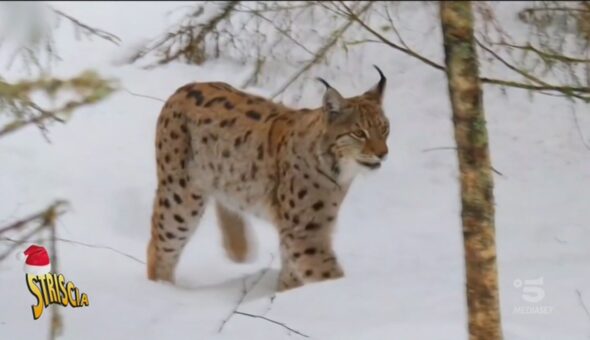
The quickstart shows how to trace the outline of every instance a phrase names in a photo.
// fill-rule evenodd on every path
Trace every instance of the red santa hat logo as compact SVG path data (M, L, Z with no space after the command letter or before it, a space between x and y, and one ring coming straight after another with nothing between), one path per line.
M48 254L45 248L41 246L36 245L32 245L23 252L17 254L17 256L21 261L25 260L24 266L24 270L26 274L40 275L49 273L51 269L50 259Z

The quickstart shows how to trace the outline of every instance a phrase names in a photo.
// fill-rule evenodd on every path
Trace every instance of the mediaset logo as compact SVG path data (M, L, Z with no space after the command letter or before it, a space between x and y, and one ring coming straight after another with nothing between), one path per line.
M542 276L541 278L524 280L518 279L514 280L513 284L515 288L522 290L521 298L525 301L532 304L530 305L526 305L514 306L513 313L518 314L552 314L554 307L552 306L539 304L542 302L546 295L544 288L544 280Z

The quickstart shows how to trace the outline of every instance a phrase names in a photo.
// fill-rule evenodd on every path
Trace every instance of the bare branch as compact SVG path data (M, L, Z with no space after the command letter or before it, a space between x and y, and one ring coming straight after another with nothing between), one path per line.
M581 141L584 147L588 150L590 150L590 145L586 140L583 133L579 123L576 111L573 105L572 104L571 109L572 115L574 119L574 123L575 123L578 134Z
M437 151L444 150L457 150L457 147L454 147L450 146L448 147L437 147L422 149L422 152L426 153L427 152ZM490 166L491 171L492 171L500 176L505 177L504 174L499 171L492 166Z
M28 241L33 236L52 225L58 216L59 216L66 212L60 209L66 205L66 202L60 200L53 203L47 208L37 213L35 213L28 217L11 224L8 226L0 229L0 235L10 231L19 231L26 226L35 221L39 221L40 222L38 226L30 232L26 234L23 238L17 241L13 241L14 245L8 248L5 252L0 255L0 261L4 260L7 257L20 245Z
M160 52L161 56L156 63L158 65L163 65L180 58L184 58L184 60L191 63L200 64L205 61L205 40L209 35L214 33L218 25L225 20L229 20L233 11L240 1L228 1L222 7L220 12L211 18L205 23L196 25L191 21L200 16L204 11L203 6L198 6L196 10L185 18L186 23L181 23L177 28L158 39L153 43L138 51L135 55L130 58L128 62L132 63L146 56L150 53L156 51ZM172 50L177 47L176 51Z
M551 59L566 63L590 63L590 59L577 58L565 55L555 53L551 53L547 52L535 47L531 44L523 45L517 45L515 44L498 42L493 44L496 45L504 46L520 50L531 51L538 55L542 58Z
M281 322L268 318L264 316L247 313L238 311L235 311L235 314L246 316L253 318L257 318L262 319L280 326L294 333L306 338L309 338L309 336L301 332L286 325L285 323Z
M241 12L246 13L253 14L253 12L260 13L277 12L284 11L289 11L294 9L298 9L305 8L310 6L310 2L305 2L302 4L286 6L274 6L270 8L262 9L256 9L244 8L246 9L236 8L235 11L237 12Z
M495 173L500 176L504 177L504 174L499 171L492 166L490 166L491 171Z
M165 102L165 100L153 96L141 94L134 92L131 91L126 88L122 88L124 91L133 96L145 98L150 99L161 102Z
M0 137L4 137L4 136L17 131L29 125L34 124L43 127L45 122L51 120L63 123L64 120L56 116L56 112L50 111L46 111L31 103L28 104L40 112L40 115L30 118L26 120L17 120L4 126L5 127L0 128Z
M44 225L39 225L33 230L25 235L22 239L17 241L4 252L4 253L0 254L0 262L7 258L8 256L22 244L26 242L32 237L42 231L45 227ZM7 239L9 238L4 238Z
M477 40L478 45L492 54L507 67L520 74L524 77L536 83L536 85L514 81L498 79L483 76L479 79L484 83L530 90L541 91L557 91L584 101L586 102L590 101L590 96L581 95L578 93L590 93L590 88L586 87L566 86L555 85L549 84L517 68L502 58L496 53ZM344 2L339 1L346 10L346 15L350 17L357 22L370 33L376 37L382 43L419 60L432 67L441 71L445 71L445 67L421 55L411 49L407 48L407 45L402 46L388 39L357 16L355 16Z
M221 333L226 324L236 313L238 309L241 305L247 296L259 283L266 274L270 268L274 259L274 255L271 254L271 258L266 268L260 272L258 276L249 287L247 287L245 278L242 282L243 285L241 295L232 311L228 315L222 322L218 329L218 333Z
M17 230L23 227L29 223L42 217L46 211L45 209L44 211L34 214L33 215L13 223L7 226L0 229L0 234L4 233L11 230Z
M301 48L310 55L312 56L315 54L304 45L289 34L288 32L277 25L271 20L261 14L259 10L250 10L249 14L250 13L258 17L272 25L274 29L281 33L285 37L292 42L297 46Z
M55 31L58 25L65 21L72 27L76 38L83 36L89 39L96 37L116 45L120 44L120 38L113 34L101 29L93 27L62 11L54 8L49 4L39 2L34 4L34 10L24 9L17 5L5 1L2 6L6 13L5 17L6 25L3 40L15 40L15 44L8 44L7 48L9 56L6 67L10 68L17 63L28 73L33 72L43 74L49 73L49 69L55 61L61 60L56 50L55 37ZM25 34L10 31L14 25L10 21L21 24L25 24L21 26Z
M434 147L432 148L427 148L422 150L422 152L428 152L442 150L455 150L458 148L454 147Z
M584 9L569 7L549 7L547 8L528 8L523 10L522 12L528 14L536 12L559 11L569 12L573 11L577 12L590 13L590 11Z
M585 313L588 317L590 320L590 312L585 303L584 302L581 291L577 289L576 290L576 295L577 293L578 300L581 306L585 312Z
M384 37L383 35L376 31L372 28L355 14L351 10L345 3L341 1L342 6L346 9L348 15L351 19L355 21L385 44L393 48L411 56L427 64L428 65L445 72L445 67L425 57L424 57L410 49L401 46Z
M95 28L83 23L77 19L57 9L51 8L52 11L57 15L71 22L76 27L82 30L88 35L92 35L108 41L116 45L120 45L121 39L117 36L111 33L105 31L101 29Z
M500 56L494 51L481 42L477 39L475 39L476 44L481 48L490 54L504 65L511 70L519 74L529 80L533 82L544 86L548 86L547 83L531 75L526 72L519 69L515 66L511 64Z
M508 68L513 71L519 74L525 78L537 84L536 86L528 86L529 89L544 90L552 90L561 92L569 96L584 100L585 101L590 101L590 96L583 96L578 93L590 93L590 87L575 87L551 85L544 81L522 70L511 64L500 56L494 51L475 38L477 45L490 54ZM497 84L501 83L513 85L518 83L518 85L513 87L527 88L526 84L512 82L500 81L493 79L481 78L482 82L493 83Z
M15 244L11 247L9 247L8 251L0 256L0 261L7 257L10 253L20 245L27 242L33 236L42 230L48 227L54 228L57 217L62 215L66 212L62 209L66 206L67 202L65 201L58 200L45 209L28 217L22 219L7 226L0 229L0 235L4 234L10 231L19 231L27 225L38 220L40 221L40 225L30 233L18 239L0 236L0 241L7 241ZM54 232L48 239L40 239L39 242L52 242L57 241L84 246L86 247L100 249L106 249L127 257L141 264L145 264L146 263L136 257L118 250L110 246L96 245L78 241L57 237Z
M4 233L11 230L15 230L19 229L23 227L27 224L35 220L41 219L45 217L49 210L57 208L66 204L66 201L56 201L47 208L39 212L33 214L27 217L13 223L7 226L0 228L0 234Z
M146 262L134 256L114 248L109 246L99 245L95 245L79 241L72 240L58 237L54 240L66 243L84 246L89 248L102 249L109 250L123 256L133 260L141 264L145 264ZM12 242L17 244L17 246L23 243L27 242L27 238L19 239L15 239L7 237L0 237L0 241L7 241ZM49 238L47 239L41 239L40 241L44 242L53 240Z
M482 77L481 80L484 83L503 86L511 87L529 90L540 91L554 91L561 92L567 94L578 91L580 89L585 89L575 87L552 85L535 85L522 83L514 81L497 79ZM588 97L575 95L574 97L582 100L587 102L590 98Z
M327 53L339 40L346 31L351 27L354 22L352 19L347 22L334 32L331 38L325 45L320 48L314 53L314 57L308 62L298 71L290 77L288 81L283 84L276 92L271 95L271 98L275 98L282 93L291 85L303 74L322 59L324 58ZM352 13L356 16L360 15L365 12L371 7L372 3L368 1L355 15L353 11Z

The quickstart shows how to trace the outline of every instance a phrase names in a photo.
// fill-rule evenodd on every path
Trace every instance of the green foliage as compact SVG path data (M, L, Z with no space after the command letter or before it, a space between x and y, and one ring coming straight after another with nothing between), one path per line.
M0 138L31 124L35 124L44 129L46 121L65 121L74 110L83 106L93 104L106 98L117 89L116 81L104 79L92 71L86 71L77 76L69 79L62 79L50 77L45 77L34 80L25 80L15 83L10 83L0 80L0 113L7 114L13 118L10 122L0 128ZM75 99L71 99L53 108L43 108L31 98L35 95L43 94L54 101L59 100L60 96L65 93L74 94Z

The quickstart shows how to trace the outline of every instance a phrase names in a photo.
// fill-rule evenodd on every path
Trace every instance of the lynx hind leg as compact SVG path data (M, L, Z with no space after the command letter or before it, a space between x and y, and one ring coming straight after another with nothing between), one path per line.
M190 143L190 137L182 115L177 112L163 111L158 121L156 140L156 153L158 185L152 211L151 237L147 252L147 275L150 280L160 280L174 282L174 273L183 249L196 229L203 214L207 198L206 193L196 187L188 171L192 151Z
M236 212L231 210L218 202L216 205L216 210L218 222L222 235L223 246L229 258L236 263L243 263L252 261L255 257L255 245L250 233L251 232L249 226L243 217L243 216Z
M173 282L176 268L183 250L198 226L205 207L205 197L196 191L183 190L179 187L158 188L152 216L151 238L148 247L147 269L149 279L155 281L159 280Z

